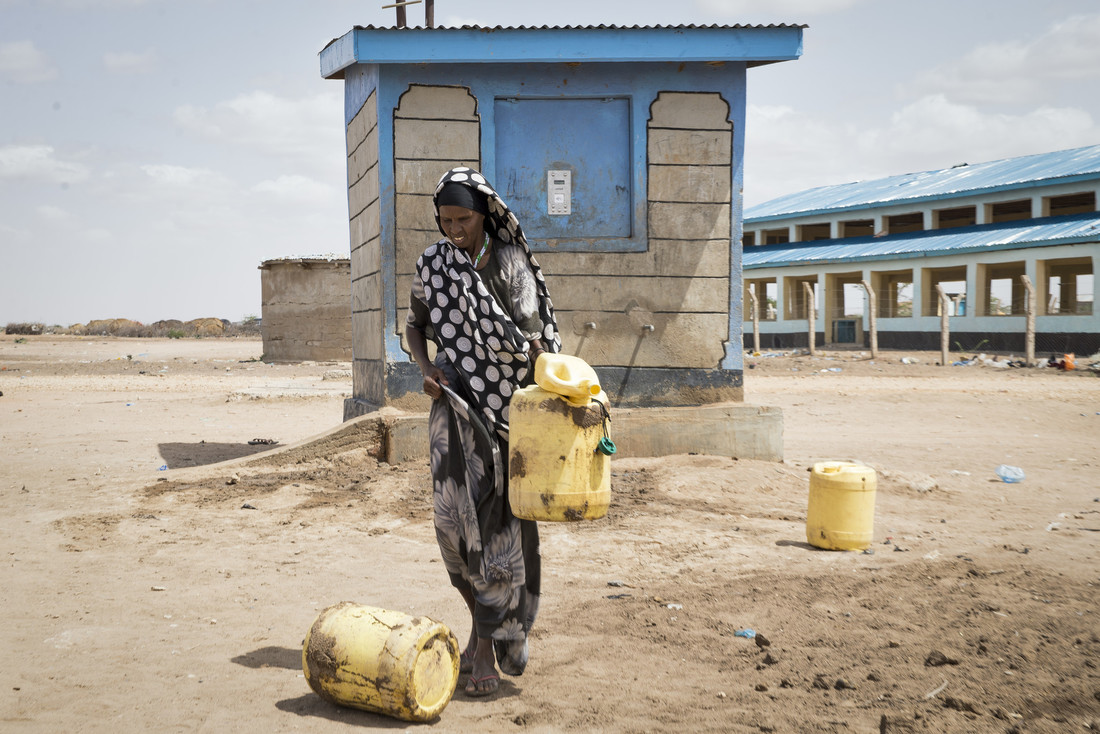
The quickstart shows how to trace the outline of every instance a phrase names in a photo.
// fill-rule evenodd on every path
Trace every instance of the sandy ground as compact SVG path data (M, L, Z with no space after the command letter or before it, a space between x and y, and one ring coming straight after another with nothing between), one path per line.
M310 691L302 675L300 644L318 611L346 599L442 620L465 640L469 620L440 563L431 527L430 484L426 466L378 464L364 445L329 457L300 455L243 469L213 463L271 448L252 439L298 442L338 425L350 381L347 364L265 365L259 340L138 340L0 336L0 553L4 562L0 730L16 732L326 732L393 729L450 732L584 731L879 732L1073 732L1100 729L1100 379L1093 373L935 366L936 354L886 354L873 361L857 352L755 358L746 372L746 401L784 409L786 462L772 463L693 455L614 461L612 510L603 521L543 526L544 596L526 675L507 679L491 700L470 700L459 691L437 722L418 726L328 704ZM854 459L875 467L879 481L872 553L821 551L804 542L809 466L822 459ZM1003 462L1024 468L1026 481L1006 485L993 472ZM742 629L754 629L769 646L736 635Z

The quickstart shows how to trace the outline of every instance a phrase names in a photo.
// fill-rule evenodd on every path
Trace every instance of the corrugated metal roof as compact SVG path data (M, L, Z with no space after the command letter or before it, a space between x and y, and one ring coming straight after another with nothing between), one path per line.
M745 247L742 262L744 269L781 266L908 258L924 256L1093 242L1100 242L1100 212L945 230L926 231L878 238L865 237Z
M398 33L432 31L449 31L476 30L488 33L499 31L572 31L641 30L735 30L758 29L805 29L809 27L804 24L745 24L723 25L719 24L703 25L686 24L682 25L631 26L611 25L566 26L549 25L535 26L485 26L473 25L451 26L435 26L429 29L424 26L408 25L404 27L367 25L363 26L358 25L353 27L352 31L388 31ZM334 38L324 48L338 42L341 38Z
M487 27L474 25L435 28L358 26L328 44L320 53L321 76L330 79L342 79L345 70L356 64L382 65L423 64L602 63L676 62L687 63L743 62L748 67L794 60L801 56L803 25L752 25L616 26L612 25Z
M819 187L780 197L745 210L745 224L751 224L793 217L927 200L943 199L1001 190L1008 190L1030 186L1100 178L1100 145L973 164L962 164L946 169L898 175L880 179Z
M749 29L772 28L795 28L804 29L809 27L804 24L784 24L737 24L731 25L717 24L701 25L691 24L646 26L638 25L620 25L608 24L577 26L544 25L540 26L483 26L477 25L449 26L436 26L429 30L446 30L469 29L490 31L499 30L563 30L567 31L586 30L613 30L664 29L684 30L693 29ZM416 30L426 30L423 26L408 26L400 29L395 26L355 26L355 30L393 30L397 31Z

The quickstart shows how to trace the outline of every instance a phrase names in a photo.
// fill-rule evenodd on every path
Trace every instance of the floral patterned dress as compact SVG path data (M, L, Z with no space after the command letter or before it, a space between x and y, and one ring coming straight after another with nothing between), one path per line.
M481 271L475 270L468 255L445 238L428 248L418 260L414 276L407 322L437 344L436 363L447 377L443 398L433 402L429 418L430 461L433 480L435 530L441 554L454 587L471 589L476 602L474 616L478 637L493 639L500 670L511 675L521 675L528 660L527 638L538 611L541 573L537 524L513 517L508 500L508 403L514 390L533 381L528 355L530 340L540 338L547 351L560 351L560 340L542 274L513 215L480 175L468 169L454 169L441 180L439 188L450 181L465 182L488 195L490 211L484 228L493 239L489 262Z

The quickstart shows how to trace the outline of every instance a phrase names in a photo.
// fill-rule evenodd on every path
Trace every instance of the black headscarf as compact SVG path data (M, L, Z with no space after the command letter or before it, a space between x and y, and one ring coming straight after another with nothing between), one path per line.
M501 436L507 437L507 404L513 391L521 384L531 367L527 339L485 287L468 254L454 245L446 237L427 249L417 263L417 271L422 281L436 339L460 374L478 411ZM458 189L467 189L471 197L483 197L486 204L485 231L499 243L519 246L526 256L535 281L543 330L541 340L547 351L560 352L561 344L553 308L541 269L532 254L517 218L479 172L467 167L449 170L441 179L433 197L437 226L439 222L439 208L466 198ZM457 204L476 211L473 206Z

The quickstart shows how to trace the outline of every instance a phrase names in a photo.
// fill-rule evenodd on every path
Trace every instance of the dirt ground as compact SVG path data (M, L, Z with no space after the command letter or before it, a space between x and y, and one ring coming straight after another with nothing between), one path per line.
M606 519L580 524L542 524L543 597L528 669L489 700L472 700L459 691L437 721L419 726L332 705L310 692L301 672L301 641L319 610L345 599L439 619L464 640L470 624L460 598L449 586L434 542L427 466L378 464L367 445L311 456L298 452L251 466L216 464L256 452L307 439L339 424L351 381L347 364L264 365L259 340L157 340L0 336L0 551L4 562L0 730L15 732L336 732L370 730L461 732L1074 732L1100 728L1100 380L1095 372L936 366L938 354L833 352L748 358L746 401L783 408L786 461L775 463L694 455L613 461L612 507ZM826 458L871 464L879 476L873 542L869 552L829 552L805 543L809 467ZM1001 463L1024 468L1024 482L1003 484L993 471Z

